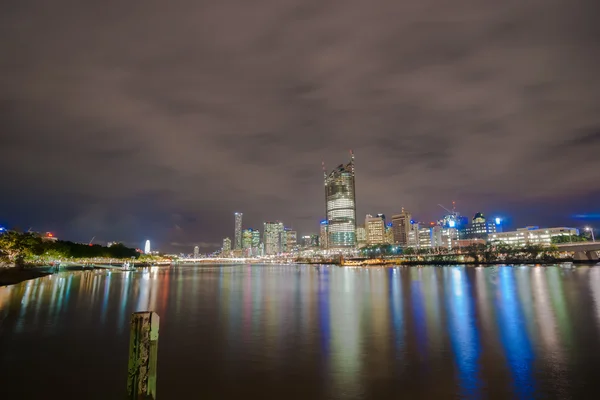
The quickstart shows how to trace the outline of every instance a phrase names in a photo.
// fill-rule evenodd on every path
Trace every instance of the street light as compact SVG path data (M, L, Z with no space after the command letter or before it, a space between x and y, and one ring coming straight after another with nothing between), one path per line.
M594 241L595 243L594 230L592 227L585 227L586 231L590 231L591 233L593 243Z

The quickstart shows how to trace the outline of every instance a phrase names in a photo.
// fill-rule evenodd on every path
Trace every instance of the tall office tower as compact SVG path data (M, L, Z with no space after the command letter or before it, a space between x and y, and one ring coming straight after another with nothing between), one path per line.
M287 233L286 237L287 243L287 251L290 252L294 250L296 248L297 244L297 232L292 230L288 230Z
M284 253L287 252L287 237L288 229L286 228L285 227L283 231L279 233L279 251L280 253Z
M328 248L335 249L352 248L356 247L356 216L355 183L354 153L351 153L351 160L348 164L339 166L328 174L324 171L325 194L326 206L326 215L328 226Z
M241 213L236 212L235 215L235 222L234 243L234 250L238 250L242 249L242 218L243 214Z
M194 249L194 257L195 259L199 258L199 246L195 246Z
M312 235L311 236L311 241L310 239L311 245L311 247L315 247L315 248L320 246L320 240L321 240L319 235L314 234Z
M279 253L280 249L280 239L281 233L285 230L282 222L277 221L275 222L265 222L263 231L264 233L264 237L265 255L275 255Z
M151 252L151 245L150 240L146 240L144 249L144 253L146 254L150 254Z
M407 246L409 243L409 235L411 228L411 214L402 208L402 213L392 216L392 223L393 239L394 243L398 244L402 246Z
M363 224L362 226L357 226L356 234L357 238L357 245L359 248L365 246L367 242L366 234L366 230Z
M327 220L323 220L320 224L320 246L323 250L328 248L328 225Z
M385 217L381 214L374 217L371 215L367 215L365 221L365 227L367 240L367 244L370 245L385 244Z
M393 236L392 223L387 223L385 227L385 243L388 244L394 244Z
M228 255L229 252L231 252L231 239L228 238L224 238L223 240L222 251L223 255Z
M311 247L311 237L310 235L306 235L301 237L302 241L301 242L303 248L307 248Z
M409 230L407 247L419 248L419 224L420 223L411 221L410 229Z
M252 255L256 257L257 256L261 255L260 252L260 243L261 245L260 238L260 231L256 229L255 228L252 232L252 247L251 245L252 251Z
M244 254L248 256L251 252L252 244L253 233L253 229L244 229L242 233L242 249L244 250Z

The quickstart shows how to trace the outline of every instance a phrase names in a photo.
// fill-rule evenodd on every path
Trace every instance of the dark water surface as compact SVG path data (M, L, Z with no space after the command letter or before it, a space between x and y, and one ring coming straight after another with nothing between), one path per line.
M157 399L373 399L520 398L600 398L600 267L445 267L343 268L331 266L193 266L150 269L146 272L92 271L59 274L0 289L0 399L122 399L126 389L130 312L154 309L160 316Z

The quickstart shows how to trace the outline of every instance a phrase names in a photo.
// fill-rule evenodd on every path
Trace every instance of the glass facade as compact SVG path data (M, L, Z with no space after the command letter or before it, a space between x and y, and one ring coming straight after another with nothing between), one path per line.
M242 218L243 214L241 213L236 212L235 215L235 222L234 249L237 250L242 249Z
M265 222L263 231L264 237L265 255L274 255L278 254L281 250L281 244L280 240L282 231L284 233L284 227L282 222L276 221L278 222Z
M345 165L341 165L328 174L324 175L325 184L327 231L327 247L331 249L342 248L352 248L356 247L356 220L355 187L354 156L352 155L351 162Z

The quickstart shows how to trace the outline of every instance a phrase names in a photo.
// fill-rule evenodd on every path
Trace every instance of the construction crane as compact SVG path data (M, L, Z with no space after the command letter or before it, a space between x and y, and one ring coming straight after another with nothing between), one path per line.
M453 209L452 211L440 204L437 205L439 206L451 214L455 216L457 215L455 208L455 203L453 200L452 205L453 203Z

